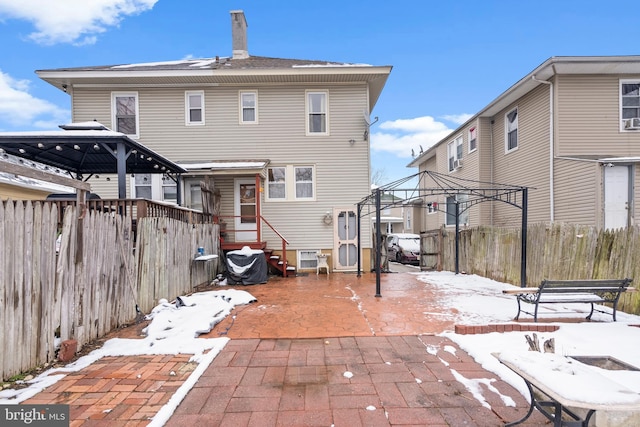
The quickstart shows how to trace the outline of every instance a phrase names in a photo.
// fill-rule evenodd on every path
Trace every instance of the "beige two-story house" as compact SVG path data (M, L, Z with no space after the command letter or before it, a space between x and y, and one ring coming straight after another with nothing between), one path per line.
M140 197L177 203L195 209L202 208L201 182L211 178L220 196L219 215L224 242L264 242L277 252L286 241L287 260L299 269L315 268L315 254L319 251L331 254L329 261L334 270L355 269L358 252L367 260L371 245L369 229L357 245L356 203L370 192L369 115L375 106L393 67L253 56L248 51L246 18L242 11L231 11L232 56L162 62L38 70L39 77L70 96L73 122L98 121L110 129L121 132L188 170L177 181L163 175L139 174L128 177L128 198ZM101 176L90 180L92 191L104 198L118 196L113 181Z
M569 222L614 229L637 224L640 206L640 173L637 166L640 161L640 56L616 56L612 57L552 57L530 72L445 138L413 160L408 166L449 176L469 180L465 185L488 188L493 183L528 187L527 222ZM521 212L508 203L487 202L473 205L460 216L460 223L472 226L483 224L501 226L520 226ZM447 209L455 198L463 203L470 196L461 194L425 197L421 215L421 230L435 229L443 225L455 225L455 217ZM433 185L426 174L422 187Z

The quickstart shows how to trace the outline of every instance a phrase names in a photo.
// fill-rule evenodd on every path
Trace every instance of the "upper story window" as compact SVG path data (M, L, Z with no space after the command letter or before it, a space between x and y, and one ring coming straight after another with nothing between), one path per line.
M273 201L282 200L280 201L293 200L312 200L315 196L315 168L312 166L300 166L289 165L280 167L272 167L268 169L267 182L267 200Z
M516 108L508 112L505 116L505 151L509 152L518 148L518 109Z
M247 123L258 123L257 106L257 92L240 92L240 123L246 124Z
M477 148L477 128L476 126L472 126L469 130L468 141L468 151L471 152L475 151Z
M205 125L204 114L204 91L186 91L185 94L185 102L186 106L185 110L186 118L186 125Z
M627 129L630 127L635 127L631 119L640 119L640 80L621 80L620 84L621 110L622 124L621 122L622 129Z
M449 143L447 147L448 155L448 168L449 172L453 171L461 167L463 155L463 139L461 135Z
M112 94L112 122L115 129L114 130L135 138L139 136L138 131L139 127L138 108L138 93L134 92L122 93L116 92Z
M309 135L328 134L328 92L314 92L308 91L306 95L307 127L307 134Z

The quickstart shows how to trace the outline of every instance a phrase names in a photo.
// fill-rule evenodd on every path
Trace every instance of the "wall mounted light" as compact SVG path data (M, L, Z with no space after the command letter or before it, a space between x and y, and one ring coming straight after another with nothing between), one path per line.
M331 225L333 222L333 217L331 213L331 211L326 211L326 212L323 216L322 220L325 225Z

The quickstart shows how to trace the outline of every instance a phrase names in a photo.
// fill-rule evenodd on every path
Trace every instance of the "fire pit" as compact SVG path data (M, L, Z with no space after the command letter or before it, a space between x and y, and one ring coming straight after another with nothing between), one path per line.
M636 367L621 361L613 357L609 356L567 356L582 363L592 366L598 367L602 369L614 370L640 371L640 369Z

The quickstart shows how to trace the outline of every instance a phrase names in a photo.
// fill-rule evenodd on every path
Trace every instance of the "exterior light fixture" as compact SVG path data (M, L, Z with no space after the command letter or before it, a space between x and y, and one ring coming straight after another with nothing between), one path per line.
M62 151L62 147L59 145L58 145L54 148L58 151Z

